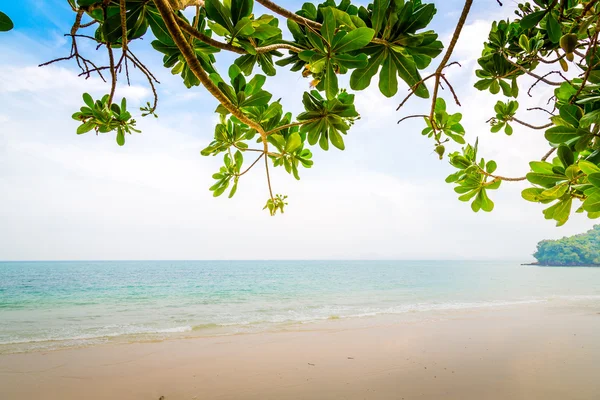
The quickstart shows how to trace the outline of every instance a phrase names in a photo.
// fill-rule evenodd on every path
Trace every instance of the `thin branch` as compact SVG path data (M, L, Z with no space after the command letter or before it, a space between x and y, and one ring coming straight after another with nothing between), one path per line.
M241 47L235 46L231 44L218 41L206 35L190 25L190 24L181 17L177 16L177 21L179 25L186 33L199 40L216 48L233 52L239 54L249 54L246 50ZM279 43L277 44L254 48L258 54L266 53L280 49L286 49L298 53L304 50L295 46L284 43Z
M270 177L268 159L269 158L265 157L265 168L268 186L270 198L274 201L274 197L273 195ZM266 140L264 141L263 141L265 149L265 153L269 152L268 151L268 145Z
M531 85L527 93L529 97L532 97L531 93L530 93L533 88L541 81L543 81L548 84L548 82L545 78L553 74L559 74L566 82L570 81L559 71L551 71L540 77ZM560 85L560 83L557 84Z
M321 24L303 17L288 10L283 8L269 0L255 0L260 4L272 11L290 20L292 20L298 23L317 30L320 30Z
M558 149L556 148L551 148L541 159L541 161L545 161Z
M413 115L407 116L401 119L396 123L399 124L405 120L413 118L417 118L422 117L428 120L429 116L423 114L419 114L417 115Z
M190 69L202 84L232 115L236 117L242 122L254 129L260 134L263 144L264 153L267 154L269 149L268 145L267 136L261 125L249 118L238 108L234 106L231 102L210 79L202 67L194 51L187 41L176 19L172 9L167 0L153 0L161 16L170 35L186 61ZM270 196L273 201L273 197L268 167L268 158L265 157L266 170Z
M592 39L592 41L585 55L584 59L590 56L589 59L591 63L595 57L596 51L599 32L598 30L600 26L600 19L597 20L596 27L596 31ZM582 81L581 85L576 93L571 99L570 104L572 104L581 93L583 91L584 87L588 80L590 75L593 68L588 65L588 68L585 73Z
M466 0L460 17L454 32L449 46L442 60L435 73L435 81L430 114L430 122L431 120L434 127L433 118L435 111L435 106L438 94L440 79L444 68L448 62L452 54L454 49L465 23L473 2L473 0Z
M517 68L523 72L549 85L554 86L560 86L561 84L562 83L553 82L546 79L528 70L522 66L510 60L506 54L502 53L504 57L509 63Z
M536 110L543 111L547 113L552 116L554 116L554 114L550 111L546 110L545 108L539 107L534 107L530 108L527 108L527 111L531 111Z
M461 104L456 93L455 93L454 89L450 83L443 74L441 76L444 81L448 86L453 96L455 101L458 106L461 106Z
M277 127L270 131L266 132L267 136L283 130L297 126L299 126L313 122L320 120L322 118L313 118L313 119L302 121L291 123Z
M482 168L477 165L478 168L483 175L493 178L497 180L513 182L523 181L527 179L526 177L519 177L517 178L507 177L491 174L487 172Z
M528 127L532 129L541 130L546 129L554 125L555 124L551 122L545 125L541 126L535 126L520 120L514 117L512 117L511 120L520 124L524 126Z
M261 153L255 161L244 171L238 174L238 176L242 176L248 172L254 165L258 163L259 160L263 157L265 153L261 151Z
M111 87L108 102L109 107L112 103L116 87L117 79L117 78L114 61L114 57L111 45L110 43L107 43L106 47L107 47L109 58L111 78Z

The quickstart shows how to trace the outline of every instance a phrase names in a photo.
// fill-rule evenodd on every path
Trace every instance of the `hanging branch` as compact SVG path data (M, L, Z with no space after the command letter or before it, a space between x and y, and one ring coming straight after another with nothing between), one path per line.
M435 77L434 89L430 114L430 120L433 128L436 129L433 117L435 112L435 106L438 94L439 87L443 69L445 68L452 54L454 49L465 23L473 2L473 0L466 0L460 17L447 50L434 75Z
M194 51L190 46L182 32L173 13L173 11L167 0L155 0L156 6L165 24L170 35L186 61L190 69L205 88L234 116L244 123L257 131L261 137L263 144L264 153L268 153L268 147L267 136L261 125L249 118L236 107L231 102L210 79L202 67ZM272 201L274 199L272 191L268 167L268 161L265 157L267 178L270 196Z

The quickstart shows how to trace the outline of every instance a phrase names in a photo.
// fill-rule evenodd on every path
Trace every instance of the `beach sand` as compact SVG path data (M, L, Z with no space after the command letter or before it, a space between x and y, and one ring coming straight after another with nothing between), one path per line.
M161 342L99 345L86 348L4 355L0 356L0 400L44 399L51 400L138 399L142 400L219 399L442 399L478 400L537 399L551 400L600 399L600 307L549 306L544 303L497 309L485 309L420 316L412 319L389 317L326 321L278 332L166 340Z

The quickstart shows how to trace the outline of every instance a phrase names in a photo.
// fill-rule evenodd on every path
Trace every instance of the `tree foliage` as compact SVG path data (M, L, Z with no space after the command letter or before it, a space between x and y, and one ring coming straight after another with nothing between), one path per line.
M163 65L181 78L185 87L203 86L220 103L216 110L220 117L212 141L200 154L222 157L224 165L213 176L216 182L209 188L215 196L235 194L241 177L263 160L269 197L266 207L272 215L285 208L287 197L273 194L269 168L281 167L299 180L302 168L312 168L312 150L346 149L344 139L359 116L353 99L376 81L382 96L393 97L403 85L410 93L400 103L398 110L413 96L432 99L429 112L407 116L398 121L416 117L424 119L423 135L431 140L436 156L447 159L455 171L447 178L462 201L469 202L473 211L492 212L494 205L489 192L498 189L503 181L527 181L531 186L522 192L523 199L546 205L543 215L562 226L573 212L586 213L589 218L600 218L600 55L597 51L600 22L600 0L535 0L518 4L515 18L494 22L478 62L476 89L499 97L489 121L492 133L513 134L516 123L541 132L549 145L540 160L532 161L525 176L513 178L495 174L498 166L494 160L485 160L477 142L467 145L461 114L450 110L449 104L461 105L444 71L459 64L450 59L474 0L466 0L453 35L446 49L429 26L436 13L436 6L419 0L374 0L366 6L355 5L349 0L304 3L295 13L267 0L67 0L76 15L70 34L72 45L70 55L49 62L74 59L84 76L110 74L108 94L97 101L84 93L84 106L72 116L81 123L76 132L114 133L118 144L124 145L126 135L139 132L124 100L117 104L113 96L120 75L128 75L131 64L146 77L155 98L141 109L142 116L156 115L157 101L155 76L129 48L129 42L148 37L152 48L163 55ZM277 73L277 67L286 67L312 82L301 100L305 110L294 117L263 87L267 79ZM536 80L527 90L528 96L539 84L554 87L554 94L548 101L548 108L534 111L548 113L548 123L539 127L523 121L517 99L526 78ZM76 40L92 40L107 54L107 65L96 65L79 52ZM225 75L216 68L216 59L225 51L237 55ZM420 73L442 54L433 74L423 77ZM12 22L0 12L0 30L12 29ZM349 74L350 89L340 88L339 75ZM445 85L454 98L444 100L439 94L440 85ZM292 36L284 38L281 23L285 23ZM257 4L270 12L259 16Z
M545 240L538 243L536 252L534 255L540 265L570 266L581 265L600 265L600 225L596 225L594 228L586 233L564 238L557 240Z

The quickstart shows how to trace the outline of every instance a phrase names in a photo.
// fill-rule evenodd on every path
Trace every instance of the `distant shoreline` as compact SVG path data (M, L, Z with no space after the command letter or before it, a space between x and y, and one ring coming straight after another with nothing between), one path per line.
M534 262L530 263L523 263L520 265L525 266L532 266L551 267L600 267L600 264L553 264L545 263Z

